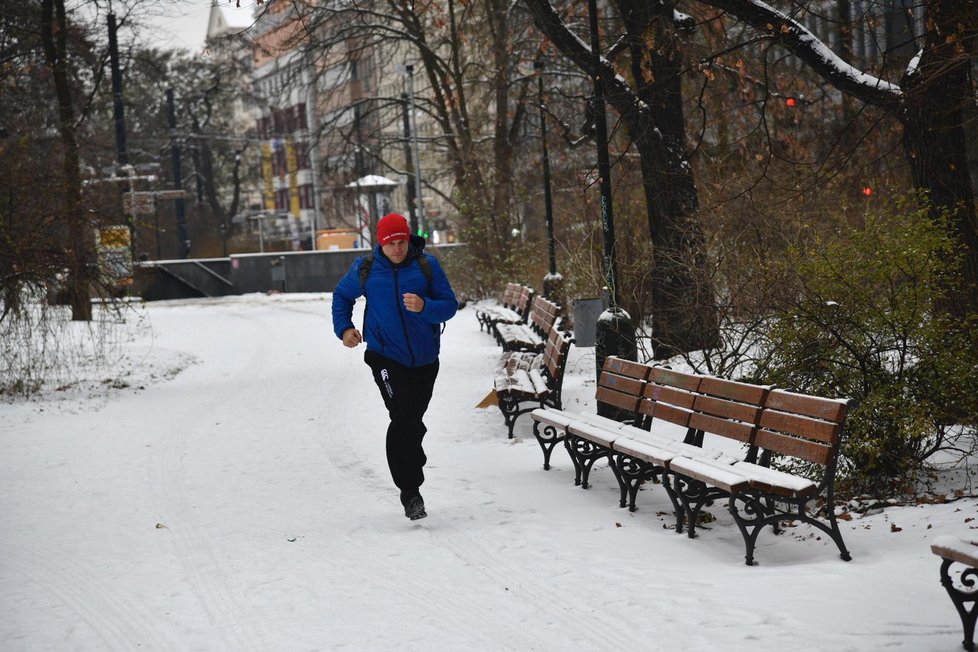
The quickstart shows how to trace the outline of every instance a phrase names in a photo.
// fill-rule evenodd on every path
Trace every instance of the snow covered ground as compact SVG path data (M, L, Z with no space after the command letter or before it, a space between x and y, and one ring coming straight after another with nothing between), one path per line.
M854 650L952 651L960 649L961 625L938 579L939 560L928 548L938 534L968 535L976 526L976 500L892 508L845 523L844 535L854 560L842 562L833 544L803 526L760 536L756 567L744 566L741 534L721 506L709 509L717 518L692 541L671 531L670 503L660 486L643 490L635 514L617 508L617 484L608 468L595 469L590 491L574 487L572 466L562 449L555 450L553 470L546 472L526 416L517 425L517 438L509 442L498 409L474 410L489 389L498 347L478 326L471 307L460 311L444 333L441 373L428 414L427 520L405 520L386 469L383 440L387 417L360 350L346 350L330 332L329 295L311 294L163 302L133 307L120 382L102 383L100 377L39 399L0 405L0 650L614 650ZM568 408L593 411L594 350L574 348L565 385Z

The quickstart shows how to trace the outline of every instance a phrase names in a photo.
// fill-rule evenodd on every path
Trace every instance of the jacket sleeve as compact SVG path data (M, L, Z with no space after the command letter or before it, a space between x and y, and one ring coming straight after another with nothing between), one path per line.
M429 295L424 296L425 303L421 315L428 322L437 324L448 321L456 314L458 307L458 301L443 269L437 259L432 256L428 256L432 270L432 276Z
M359 272L363 257L358 257L348 271L339 282L334 290L331 307L334 332L338 338L342 339L344 333L347 329L355 327L352 320L353 307L355 302L362 294L359 277Z

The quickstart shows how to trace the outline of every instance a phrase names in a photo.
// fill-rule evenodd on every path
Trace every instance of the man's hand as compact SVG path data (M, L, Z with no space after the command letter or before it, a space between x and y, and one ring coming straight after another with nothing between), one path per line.
M354 348L362 342L362 334L355 328L349 328L344 331L342 339L344 345L349 348Z
M418 295L410 293L405 293L403 296L403 300L406 310L417 313L422 311L424 307L424 299Z

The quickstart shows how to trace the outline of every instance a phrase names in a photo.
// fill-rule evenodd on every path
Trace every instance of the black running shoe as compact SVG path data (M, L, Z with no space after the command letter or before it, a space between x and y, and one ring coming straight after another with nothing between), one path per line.
M404 508L405 516L411 520L416 520L424 518L427 516L425 509L424 501L419 494L410 498Z

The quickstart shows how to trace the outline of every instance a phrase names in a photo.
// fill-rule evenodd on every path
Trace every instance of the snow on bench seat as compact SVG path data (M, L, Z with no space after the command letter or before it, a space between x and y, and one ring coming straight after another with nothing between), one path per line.
M974 541L963 540L953 535L938 535L931 543L931 550L935 555L974 567L978 567L978 542Z
M978 568L978 540L964 539L950 535L939 535L931 543L931 551L942 558L940 569L940 580L957 611L962 624L964 638L961 645L970 652L974 650L974 631L978 617L978 585L974 582ZM951 569L955 562L968 567L962 571Z
M743 475L735 471L733 466L720 463L714 460L706 458L692 458L679 455L672 459L668 465L671 471L680 473L684 476L698 480L731 494L737 493L746 490L750 485L749 479Z
M767 492L795 498L812 495L818 491L818 485L809 479L780 471L764 466L739 460L733 465L736 471L748 477L751 481L751 487Z

